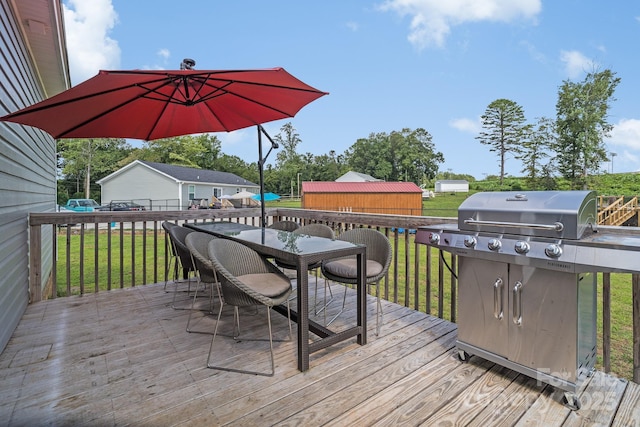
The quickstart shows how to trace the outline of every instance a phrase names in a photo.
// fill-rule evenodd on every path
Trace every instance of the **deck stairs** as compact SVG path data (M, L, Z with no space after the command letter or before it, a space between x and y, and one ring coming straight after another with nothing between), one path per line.
M638 214L640 208L638 204L638 197L634 197L625 201L625 196L615 197L599 196L598 219L598 224L602 225L621 226Z

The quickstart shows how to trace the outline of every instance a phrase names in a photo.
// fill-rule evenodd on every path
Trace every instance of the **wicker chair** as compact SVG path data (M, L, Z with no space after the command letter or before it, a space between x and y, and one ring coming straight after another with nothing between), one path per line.
M299 224L293 221L285 220L281 220L283 221L279 221L275 222L268 227L274 229L284 231L289 231L291 232L297 230L300 226Z
M214 288L217 288L217 283L213 266L208 256L208 248L210 241L217 237L207 233L194 231L186 236L185 243L191 254L192 262L196 269L196 276L198 283L195 290L186 328L186 332L207 333L212 333L209 331L195 331L190 329L190 323L200 287L203 286L206 290L207 284L209 287L209 312L213 314L213 308Z
M169 227L168 232L174 249L176 254L176 263L180 266L175 269L176 274L174 277L174 295L171 307L175 309L189 309L189 307L176 307L175 303L178 289L178 284L184 281L187 281L188 287L187 292L190 293L191 289L191 274L197 272L192 260L191 254L185 243L186 236L195 231L181 226L176 226L174 227ZM180 269L182 269L182 280L178 280L177 274Z
M367 285L375 285L377 299L376 322L376 335L379 335L382 316L379 281L387 275L392 256L392 250L388 238L377 230L366 228L357 228L344 232L337 239L367 246L366 257ZM357 264L356 257L345 257L322 262L321 270L326 279L345 284L357 284ZM333 322L343 311L345 307L347 290L345 286L342 308L329 323Z
M212 369L268 376L274 376L275 367L271 321L271 308L286 302L289 324L289 340L292 335L288 298L292 290L290 281L274 264L268 261L251 248L234 241L223 239L214 239L209 244L208 253L221 289L222 295L220 307L207 361L207 367ZM238 307L242 307L263 305L267 307L267 319L269 335L271 362L271 372L253 371L215 365L212 364L213 347L217 335L223 308L226 303L234 307L234 329L233 336L236 340L239 335Z
M316 223L304 225L292 232L297 234L321 237L332 239L336 238L332 228L324 224ZM318 278L320 268L322 263L319 260L319 262L309 265L307 270L315 272L314 310L316 315L327 307L327 306L333 299L333 295L330 287L327 287L327 282L325 277L324 301L323 305L318 311L317 304ZM276 265L284 269L295 270L297 266L289 264L282 260L275 259ZM327 301L326 296L327 288L331 294L329 300Z

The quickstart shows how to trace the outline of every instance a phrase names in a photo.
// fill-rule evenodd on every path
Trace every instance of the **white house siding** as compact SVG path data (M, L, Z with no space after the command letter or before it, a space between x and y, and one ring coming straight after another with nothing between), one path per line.
M178 209L177 202L179 195L178 184L175 179L159 173L141 164L134 164L124 172L119 174L115 174L108 180L101 184L101 203L106 204L111 201L120 200L132 200L149 208L145 201L160 205L162 201L172 201L175 206L171 209Z
M196 169L153 163L149 164L137 160L97 182L101 185L101 204L107 204L112 201L121 200L129 200L144 205L147 209L162 210L188 209L191 199L206 199L210 201L214 193L214 189L218 189L222 195L232 195L242 191L259 192L259 186L255 185L236 175L223 172L207 171ZM211 179L211 172L224 175L216 176L223 182L204 182L205 178ZM194 191L190 193L189 186L194 186ZM228 180L235 181L229 184Z
M0 351L5 347L29 301L28 246L28 213L33 212L55 211L56 197L56 141L44 132L34 128L1 122L0 127ZM46 98L43 73L38 74L34 63L33 50L28 48L15 16L17 12L11 8L16 3L1 1L0 6L0 102L0 116L32 104ZM53 233L51 227L43 227L42 236L43 270L41 288L45 286L52 268L52 249ZM32 6L32 2L24 1L18 5L24 7ZM47 6L52 7L53 1Z
M195 192L194 199L207 199L211 202L213 194L213 189L217 188L222 190L222 195L232 195L244 191L254 192L256 189L252 187L232 185L216 184L207 183L207 184L192 182L184 182L182 186L183 205L183 209L187 209L190 203L189 198L189 185L195 185Z

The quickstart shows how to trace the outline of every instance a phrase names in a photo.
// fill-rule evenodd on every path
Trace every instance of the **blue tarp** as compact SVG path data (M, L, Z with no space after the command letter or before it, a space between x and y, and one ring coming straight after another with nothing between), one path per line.
M264 193L264 200L267 201L272 201L280 199L280 196L276 194L271 192L266 192L268 193ZM260 194L257 194L253 196L251 197L256 200L260 200Z

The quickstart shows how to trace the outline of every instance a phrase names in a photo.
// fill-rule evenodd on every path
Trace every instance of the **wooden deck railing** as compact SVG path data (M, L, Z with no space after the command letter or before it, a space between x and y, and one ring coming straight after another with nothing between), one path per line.
M182 223L223 220L259 225L260 209L238 209L233 210L203 210L148 212L106 212L65 214L55 213L50 214L36 213L30 215L30 292L32 301L74 294L80 294L167 281L168 239L161 226L163 221ZM456 223L457 218L384 215L282 208L267 208L269 222L285 219L293 220L303 224L317 222L328 224L338 233L354 227L369 227L378 229L390 239L393 249L392 264L387 278L382 283L382 297L390 301L455 322L457 315L457 281L451 271L457 272L457 257L416 243L412 231L419 227L439 223ZM633 381L640 382L640 282L638 274L618 274L616 280L621 276L630 279L612 290L630 289L633 321L632 343L612 350L626 352L614 357L632 358ZM611 273L601 274L599 293L602 300L602 365L605 372L610 372L612 355L611 334L612 315L611 310L612 286ZM42 287L42 258L41 235L47 230L53 234L52 254L57 260L52 271L47 274L46 286ZM640 229L627 227L605 227L624 235L640 235ZM69 222L78 225L58 227Z

